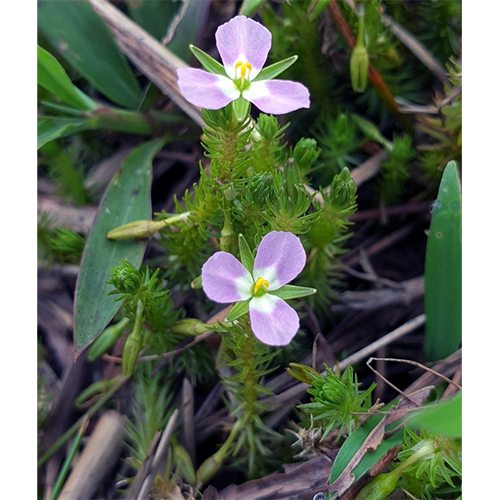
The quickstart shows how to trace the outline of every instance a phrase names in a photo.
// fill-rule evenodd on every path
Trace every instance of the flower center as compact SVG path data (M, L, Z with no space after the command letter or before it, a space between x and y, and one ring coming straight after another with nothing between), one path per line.
M269 282L260 276L255 283L253 287L253 290L252 295L258 297L259 297L265 294L269 286Z
M252 69L251 63L247 62L238 61L236 64L235 69L235 79L241 79L241 81L246 80L244 79L249 80L250 72Z

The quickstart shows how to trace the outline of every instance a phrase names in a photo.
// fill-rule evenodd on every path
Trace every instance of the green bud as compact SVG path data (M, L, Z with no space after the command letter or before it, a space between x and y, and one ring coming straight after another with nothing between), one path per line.
M364 45L360 46L357 43L351 55L350 64L350 68L351 82L353 90L360 93L364 91L366 87L369 64L369 58L368 53Z
M197 478L198 482L202 484L206 484L216 474L220 468L222 464L222 460L219 460L215 454L204 461L197 471Z
M294 148L293 153L293 157L297 165L300 170L306 170L310 169L313 163L317 160L321 153L321 148L318 148L316 140L309 138L301 138L298 142Z
M141 286L143 282L141 274L127 261L123 259L120 264L111 270L111 278L108 283L114 286L120 293L135 293Z
M319 397L326 402L331 403L337 406L340 406L347 401L349 396L348 391L346 387L342 381L337 377L330 377L322 386L319 392Z
M353 206L353 209L347 216L354 212L357 195L357 188L352 178L348 168L344 167L340 173L334 176L330 188L329 199L332 205L340 209L347 209Z
M124 329L130 321L128 318L124 318L118 323L110 326L103 331L90 347L87 352L87 358L90 362L94 361L115 344L122 334Z
M273 183L273 179L272 175L266 172L260 172L251 176L248 183L247 195L253 203L259 206L265 203L266 199L269 197L271 202L274 202L275 194Z
M129 377L133 374L137 359L141 346L142 342L141 338L136 336L132 333L127 339L124 348L122 358L122 369L125 376Z
M194 289L202 289L202 280L201 275L200 275L191 282L191 288Z
M196 319L190 319L186 319L180 320L174 323L170 328L171 332L173 333L185 335L198 335L213 329L214 325L206 324Z
M237 235L234 229L230 219L230 215L225 211L225 216L224 223L223 227L221 231L220 246L221 251L224 251L232 254L233 255L237 255Z
M87 402L94 396L105 392L112 387L117 382L117 377L112 379L102 380L96 382L92 384L79 394L75 401L76 406L80 406L85 404Z
M363 488L356 497L355 500L384 500L393 492L395 488L400 475L399 472L395 474L396 470L391 472L379 475L373 479L366 485Z
M134 221L114 229L108 232L107 238L113 240L117 240L135 238L146 238L154 234L161 229L165 228L165 220L158 221L146 220L141 220L139 221Z

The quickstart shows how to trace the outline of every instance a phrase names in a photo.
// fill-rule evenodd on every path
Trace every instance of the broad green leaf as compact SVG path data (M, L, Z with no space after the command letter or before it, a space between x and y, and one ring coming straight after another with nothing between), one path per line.
M74 85L64 69L53 55L38 46L37 51L37 83L66 103L78 109L85 110L93 110L99 106L94 101Z
M116 301L116 295L106 295L114 289L106 283L110 278L111 268L119 264L121 259L126 259L137 269L141 264L146 245L145 241L126 240L112 241L105 236L111 229L135 220L151 218L150 192L152 159L164 144L164 139L156 139L142 145L133 151L124 162L121 169L112 180L103 197L83 254L76 288L74 322L75 351L77 356L102 332L117 312L119 305Z
M216 74L227 77L227 75L224 66L200 49L194 46L195 45L190 45L189 47L191 51L205 69L211 73Z
M69 63L101 93L116 104L128 108L136 108L139 104L141 96L141 90L123 54L118 47L109 29L104 21L93 9L91 5L87 0L77 1L62 1L38 0L38 25L40 29L50 42Z
M432 208L432 216L426 250L424 280L424 300L426 319L424 346L425 355L428 362L443 359L453 353L460 345L462 333L462 281L461 196L457 165L455 161L451 161L445 168L441 181L437 199Z
M126 0L129 16L146 31L160 41L166 35L168 27L172 20L178 12L181 6L181 2L169 0L149 0L145 1L139 0Z
M52 117L39 117L37 123L37 147L38 149L48 142L60 138L79 132L91 129L92 128L89 120L82 118Z
M277 290L269 293L271 293L285 300L299 298L311 295L316 293L317 291L316 289L308 287L297 286L291 285L284 285L283 287Z
M453 437L462 437L462 395L461 391L458 395L448 400L429 407L425 407L420 411L415 413L408 422L408 426L416 430L424 427L434 432Z
M293 56L273 64L262 69L254 80L255 81L268 80L274 78L283 72L291 66L298 58L298 56Z

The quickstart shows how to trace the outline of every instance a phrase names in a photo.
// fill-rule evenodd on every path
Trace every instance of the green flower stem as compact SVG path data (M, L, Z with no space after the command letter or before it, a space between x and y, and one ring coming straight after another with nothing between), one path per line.
M257 399L257 395L256 386L258 385L258 381L256 371L255 353L254 346L256 340L253 334L251 333L245 335L240 354L243 363L242 376L244 375L243 389L244 399L244 412L243 420L248 424L253 423L253 418L257 411L256 405Z
M120 376L115 379L114 385L89 409L88 409L86 413L55 442L39 459L37 463L37 468L43 466L47 460L79 430L85 418L90 418L108 402L111 398L124 384L129 378L124 376Z

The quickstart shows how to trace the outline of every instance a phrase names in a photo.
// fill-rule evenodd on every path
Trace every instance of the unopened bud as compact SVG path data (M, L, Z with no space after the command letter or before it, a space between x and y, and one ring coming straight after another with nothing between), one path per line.
M368 53L364 45L356 44L351 55L350 64L350 68L351 82L353 90L360 93L364 91L366 87L369 64L369 58Z
M363 487L354 500L384 500L393 492L396 487L400 474L394 474L395 470L393 472L381 474L376 477Z
M124 318L118 323L110 326L103 331L90 347L87 352L87 358L91 363L98 358L116 343L122 334L123 330L130 321L128 318Z
M141 346L142 342L140 336L136 336L133 332L127 339L124 348L122 358L122 369L125 376L129 377L133 374L137 359Z
M194 289L201 289L202 287L202 282L201 275L200 275L191 282L191 288Z
M141 220L139 221L134 221L114 229L108 232L107 238L113 240L117 240L135 238L141 239L142 238L146 238L154 234L159 230L165 227L165 220L156 221L148 220Z
M171 332L173 333L185 335L198 335L207 331L210 331L213 327L213 325L208 325L196 319L186 319L175 322L170 328Z

